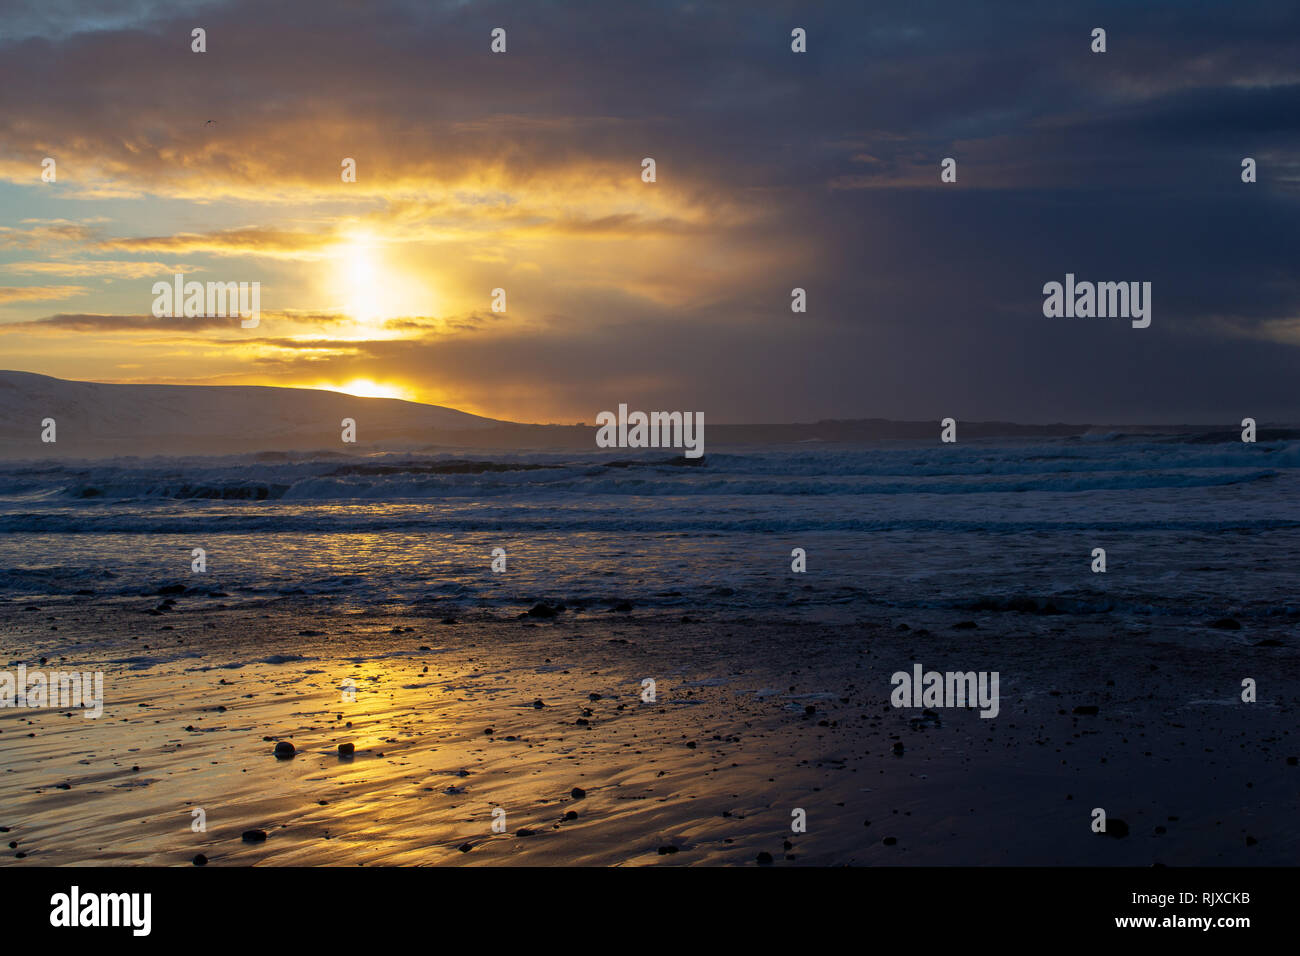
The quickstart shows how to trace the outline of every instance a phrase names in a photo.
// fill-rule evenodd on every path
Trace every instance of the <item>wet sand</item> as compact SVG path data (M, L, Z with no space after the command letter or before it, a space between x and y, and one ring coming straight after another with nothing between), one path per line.
M445 621L399 609L324 612L303 597L241 609L181 595L161 614L140 613L158 600L100 602L93 598L0 606L6 668L104 670L105 714L94 720L66 710L0 708L0 865L189 864L200 853L213 865L753 865L766 853L775 865L1028 864L1113 865L1292 865L1299 855L1300 654L1281 630L1268 634L1171 624L1115 631L1104 620L998 612L958 630L959 617L882 616L845 625L762 621L693 621L597 611L539 619ZM999 671L1002 713L982 720L976 710L893 708L889 676L918 662L928 670ZM1090 827L1093 807L1106 808L1113 832L1099 836ZM1240 702L1243 677L1258 681L1258 702ZM656 702L640 699L645 677L656 680ZM807 832L791 832L794 810L806 811ZM296 757L276 759L277 741L292 741ZM505 810L505 833L492 832L495 808ZM206 815L206 832L191 829L196 807ZM241 838L253 828L267 833L262 843Z

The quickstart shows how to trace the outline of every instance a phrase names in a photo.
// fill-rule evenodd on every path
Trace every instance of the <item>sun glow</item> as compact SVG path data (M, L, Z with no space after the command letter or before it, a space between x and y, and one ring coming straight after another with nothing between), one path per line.
M372 321L379 316L378 271L375 263L373 248L356 242L343 257L341 274L345 295L345 305L351 316L361 322Z
M371 338L394 334L384 329L384 322L394 318L436 315L437 304L430 288L415 277L403 271L383 242L368 233L360 233L336 248L336 253L326 260L329 271L325 282L335 307L349 316L357 323L358 331Z
M340 392L358 397L375 398L390 398L408 400L413 400L410 391L398 385L380 383L367 379L354 379L342 385L322 384L315 387Z

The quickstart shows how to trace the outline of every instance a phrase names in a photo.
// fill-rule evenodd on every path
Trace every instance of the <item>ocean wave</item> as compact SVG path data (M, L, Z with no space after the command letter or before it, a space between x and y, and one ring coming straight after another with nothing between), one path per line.
M172 499L251 500L463 496L519 493L664 494L848 494L965 493L970 491L1075 490L1186 486L1259 480L1273 473L1300 470L1300 441L1202 444L1122 441L1103 436L1089 441L1035 442L1003 447L974 442L959 446L807 447L746 453L711 453L701 460L657 452L602 454L518 453L487 459L450 456L381 455L343 462L336 456L292 461L253 456L224 459L127 460L83 466L12 465L0 469L0 504L53 496L89 501Z
M961 519L848 517L837 511L783 515L779 512L748 516L650 511L628 514L615 510L558 509L540 508L527 510L497 509L487 513L476 508L452 514L420 511L354 513L346 507L316 509L206 513L88 511L69 511L0 515L0 533L27 534L159 535L230 534L462 534L489 531L500 534L526 535L553 532L611 532L649 534L715 534L760 533L797 535L820 532L983 534L1006 535L1044 532L1126 532L1149 531L1212 533L1231 531L1249 533L1300 528L1300 518L1233 516L1171 519L1164 515L1138 518L1055 520L1037 514L1020 521L987 518Z
M182 500L271 501L405 500L427 498L473 498L527 495L535 500L587 496L775 496L808 497L831 496L1017 494L1033 492L1072 492L1211 487L1264 481L1278 476L1276 469L1256 469L1224 473L1182 472L1023 475L1000 479L983 476L945 481L923 475L908 481L856 480L844 477L732 476L710 473L676 481L659 476L631 476L615 473L578 473L571 469L554 469L544 481L522 473L475 474L471 481L462 473L413 475L408 472L380 475L306 478L291 484L249 481L213 482L114 481L68 484L59 496L82 501Z

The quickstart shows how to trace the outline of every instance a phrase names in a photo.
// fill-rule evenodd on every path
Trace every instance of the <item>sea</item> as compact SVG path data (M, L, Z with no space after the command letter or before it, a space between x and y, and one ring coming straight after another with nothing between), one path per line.
M577 613L772 620L850 620L870 614L1062 615L1131 623L1159 618L1290 625L1300 616L1300 440L1247 443L1202 435L1112 434L1070 438L928 442L823 443L714 449L694 461L668 451L390 453L371 456L268 454L227 457L0 463L0 600L19 603L84 598L146 605L161 592L238 605L293 600L337 611L384 610L464 617L518 615L538 605ZM195 549L203 549L205 571L193 571Z

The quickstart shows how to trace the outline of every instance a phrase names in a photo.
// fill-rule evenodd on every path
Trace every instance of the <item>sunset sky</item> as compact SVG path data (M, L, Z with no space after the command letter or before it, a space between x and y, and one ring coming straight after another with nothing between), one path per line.
M583 422L623 401L638 408L702 410L711 422L769 422L862 417L1098 421L1300 420L1300 276L1300 8L1293 4L836 4L361 2L106 2L88 17L72 2L7 2L0 16L0 367L94 381L335 387L442 404L493 417L542 422ZM1116 321L1044 318L1041 287L1069 272L1088 279L1153 282L1153 325L1142 331ZM262 320L255 330L228 319L153 318L151 286L179 272L199 281L260 281ZM939 162L957 158L958 183L940 184ZM1108 29L1108 53L1088 51L1094 26ZM807 289L808 313L790 312L791 288ZM791 28L807 29L808 53L790 51ZM1259 182L1240 182L1244 156L1257 159ZM490 52L492 28L507 29L507 53ZM641 182L641 158L657 160L657 183ZM340 182L343 158L356 158L357 183ZM207 53L191 53L192 28L206 29ZM43 157L56 159L57 183L41 182ZM495 287L508 293L504 315L489 309Z

